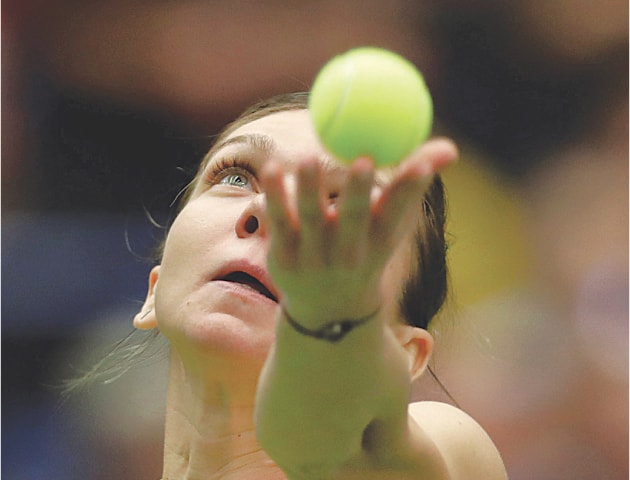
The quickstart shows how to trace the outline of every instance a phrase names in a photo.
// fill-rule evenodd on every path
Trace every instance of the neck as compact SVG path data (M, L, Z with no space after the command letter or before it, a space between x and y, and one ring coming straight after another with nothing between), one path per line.
M277 467L260 447L256 439L254 424L254 408L255 392L233 387L240 381L231 382L208 375L203 375L185 365L180 356L172 348L166 418L163 478L171 480L269 478L284 478ZM205 371L222 371L218 366L206 368Z

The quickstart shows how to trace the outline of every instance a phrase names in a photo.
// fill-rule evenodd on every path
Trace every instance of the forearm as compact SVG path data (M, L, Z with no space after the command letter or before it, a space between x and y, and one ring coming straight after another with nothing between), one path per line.
M380 312L368 321L354 328L336 343L302 334L290 325L283 313L280 313L275 347L270 353L259 382L256 414L257 434L263 447L283 467L299 469L335 469L357 455L363 447L364 431L376 417L396 414L405 417L408 392L408 376L403 352L390 331L384 327Z
M397 301L407 276L417 221L417 208L434 173L453 159L452 149L438 143L432 147L428 144L411 156L384 182L377 181L373 163L367 158L358 158L349 168L339 191L333 188L321 163L313 159L302 161L287 179L280 162L268 160L261 174L261 183L266 194L270 233L268 268L276 286L282 293L283 304L295 321L291 324L280 314L276 340L262 373L258 389L256 426L260 444L285 471L302 472L315 465L323 472L334 470L370 448L370 463L388 456L379 447L390 440L393 449L409 440L407 421L407 404L410 385L409 356L392 329L402 326ZM331 342L316 333L332 321L363 318L378 310L379 314ZM326 475L311 474L309 478L326 478ZM332 325L331 332L345 329ZM340 200L332 203L332 193ZM379 436L371 435L377 429Z

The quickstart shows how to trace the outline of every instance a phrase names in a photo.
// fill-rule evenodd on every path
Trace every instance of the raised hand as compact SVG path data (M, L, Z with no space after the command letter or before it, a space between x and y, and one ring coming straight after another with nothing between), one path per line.
M267 197L267 211L271 238L268 267L275 283L282 293L285 309L306 327L316 328L323 323L336 319L361 317L375 311L381 303L379 284L386 263L397 246L416 229L422 211L421 202L434 174L442 170L457 158L457 149L449 139L434 139L421 146L394 170L377 172L372 161L366 158L358 158L349 168L335 199L330 197L324 171L317 159L300 162L293 173L286 172L282 164L271 159L267 162L261 174L261 181Z

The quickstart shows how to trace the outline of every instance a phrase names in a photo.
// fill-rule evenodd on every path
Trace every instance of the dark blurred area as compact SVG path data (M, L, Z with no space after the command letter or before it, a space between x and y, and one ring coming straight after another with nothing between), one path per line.
M436 370L461 405L484 425L501 450L511 479L624 479L628 477L628 3L621 0L497 0L237 1L141 1L11 0L2 3L2 474L15 479L160 478L165 369L164 357L108 385L99 385L62 404L58 386L66 378L107 352L108 346L131 330L131 319L144 297L152 253L173 213L172 205L221 127L254 101L282 92L308 90L317 71L331 56L361 44L391 48L413 61L423 71L435 101L435 135L451 135L461 146L462 162L445 175L451 206L453 304L437 322ZM425 379L414 388L415 399L441 397L436 385Z

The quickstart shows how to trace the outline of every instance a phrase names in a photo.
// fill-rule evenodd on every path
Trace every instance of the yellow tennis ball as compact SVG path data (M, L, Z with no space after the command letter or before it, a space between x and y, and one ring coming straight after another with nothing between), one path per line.
M379 166L394 165L401 161L416 147L427 139L431 131L433 112L431 97L421 74L411 62L391 51L373 47L360 47L333 58L322 68L315 80L309 96L309 109L315 129L323 145L337 158L348 163L361 156L371 157Z

